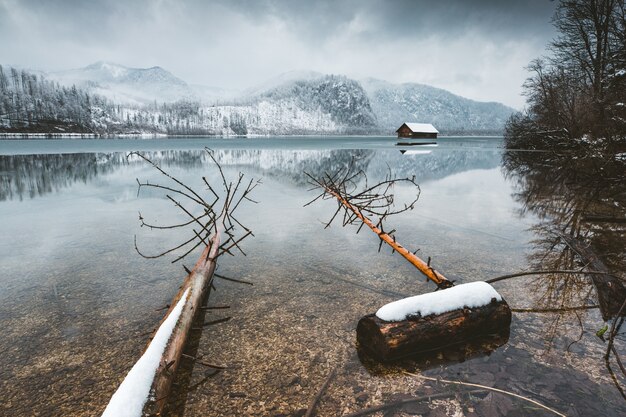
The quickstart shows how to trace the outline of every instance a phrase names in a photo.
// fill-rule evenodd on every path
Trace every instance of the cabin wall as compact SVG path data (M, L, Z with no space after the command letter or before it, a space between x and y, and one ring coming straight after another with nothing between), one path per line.
M437 133L419 132L413 132L405 123L397 130L398 138L426 138L437 139Z
M437 138L437 133L431 133L417 132L413 132L410 137L415 138Z
M406 126L403 126L397 131L398 135L398 137L408 137L406 138L412 137L413 132Z

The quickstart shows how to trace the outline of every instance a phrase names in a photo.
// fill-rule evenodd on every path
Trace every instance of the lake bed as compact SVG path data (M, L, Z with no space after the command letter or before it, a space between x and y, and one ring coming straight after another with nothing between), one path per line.
M408 397L453 392L450 398L408 406L401 412L426 415L552 415L521 400L488 392L471 399L453 391L459 388L405 374L400 367L367 366L355 347L355 328L359 318L398 298L432 291L436 288L403 259L384 247L379 253L377 236L338 224L324 228L337 206L332 200L302 207L317 195L309 191L305 172L318 176L354 162L373 180L384 178L389 168L397 176L414 176L422 191L415 209L387 220L400 242L424 258L430 257L435 268L461 284L528 269L538 219L515 198L521 179L504 172L502 138L439 138L437 147L398 148L390 137L297 137L246 139L189 138L144 140L68 140L0 141L0 323L4 329L0 344L1 413L9 415L99 415L147 342L147 338L186 275L180 263L171 264L174 257L151 260L140 257L134 249L135 235L141 250L152 254L175 245L188 234L184 231L150 231L140 227L138 214L160 224L184 219L162 193L137 193L137 179L157 183L164 178L145 162L125 158L129 151L138 150L195 189L203 189L202 176L216 180L218 175L203 149L210 146L229 178L241 173L262 180L253 197L260 203L243 206L239 217L256 235L243 243L247 256L221 257L218 273L255 283L253 287L218 280L208 305L229 305L231 309L208 311L206 321L232 316L230 321L205 328L196 338L194 350L212 362L229 367L218 373L197 364L181 374L170 407L170 415L302 415L332 370L336 374L317 407L319 415L340 415ZM483 384L526 396L568 415L624 415L626 404L603 364L604 343L588 331L578 343L578 323L566 322L552 335L553 315L515 313L508 342L488 355L454 354L408 368L429 377ZM493 284L514 308L535 306L539 292L524 279ZM590 329L604 323L595 309L582 318ZM399 199L410 198L412 189L394 189ZM191 267L199 251L182 263Z

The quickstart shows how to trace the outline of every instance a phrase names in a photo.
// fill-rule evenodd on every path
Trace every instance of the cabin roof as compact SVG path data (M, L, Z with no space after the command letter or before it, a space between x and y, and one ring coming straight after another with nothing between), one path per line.
M410 123L406 122L402 124L405 125L413 132L418 133L416 132L425 133L439 133L439 132L432 124L428 123Z

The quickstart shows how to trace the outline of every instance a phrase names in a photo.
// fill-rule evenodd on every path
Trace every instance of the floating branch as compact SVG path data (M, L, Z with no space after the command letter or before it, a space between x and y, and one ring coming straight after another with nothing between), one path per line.
M380 238L379 252L384 242L391 247L393 252L397 252L413 265L437 285L440 290L453 286L453 282L449 280L430 266L430 262L425 262L415 255L417 251L410 251L397 242L394 235L395 229L387 233L384 229L384 223L389 216L402 213L413 209L419 198L420 189L414 178L393 178L390 168L383 181L371 185L364 171L360 170L354 172L353 162L349 166L332 174L326 172L321 178L316 178L305 172L308 177L313 190L321 190L321 193L305 205L305 207L320 199L336 199L338 206L331 219L327 222L325 227L329 227L340 213L342 216L342 226L358 225L357 234L365 225ZM415 189L415 195L411 201L400 206L396 205L395 196L392 192L395 185L407 185ZM375 218L376 223L369 217Z
M152 188L165 192L168 199L190 219L185 222L161 226L147 222L140 213L139 218L141 226L159 230L190 229L190 237L177 245L154 255L146 255L140 251L135 237L135 249L142 257L151 259L159 258L179 250L185 251L172 262L183 259L198 247L205 247L192 270L184 267L188 275L171 303L165 316L151 338L143 354L112 397L102 416L131 416L162 415L175 374L183 358L191 359L200 364L217 369L225 369L224 366L211 364L196 357L189 357L183 354L183 350L199 314L211 308L227 308L226 306L216 307L203 307L212 290L218 258L225 253L234 254L229 250L235 247L243 254L240 243L253 233L235 217L235 211L243 200L254 202L249 196L260 182L251 180L245 185L241 172L235 182L228 181L212 150L204 148L210 159L218 170L223 188L223 193L217 192L207 179L203 177L209 196L203 196L140 153L132 152L127 157L135 156L146 161L175 185L164 185L138 181L138 193L145 188ZM202 327L227 321L228 318L206 323ZM182 204L183 200L195 208L189 209ZM184 199L179 201L173 197Z

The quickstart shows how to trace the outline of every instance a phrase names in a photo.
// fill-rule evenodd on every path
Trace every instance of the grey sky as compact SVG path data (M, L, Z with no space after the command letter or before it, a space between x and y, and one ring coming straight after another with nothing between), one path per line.
M549 0L508 1L488 0L344 0L328 1L250 0L188 1L176 0L0 0L0 63L47 70L57 70L81 67L100 60L110 61L133 67L161 66L188 82L230 88L245 88L287 71L306 70L348 75L356 78L373 77L395 82L419 82L443 88L472 99L501 102L520 108L524 101L520 95L522 83L527 75L524 68L530 60L544 53L546 43L554 36L550 21L556 3Z

